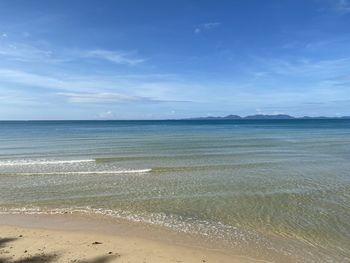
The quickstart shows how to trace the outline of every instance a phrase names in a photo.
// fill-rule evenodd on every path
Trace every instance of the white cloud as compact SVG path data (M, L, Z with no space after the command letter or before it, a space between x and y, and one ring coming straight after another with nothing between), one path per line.
M342 58L323 60L313 60L302 58L292 60L278 59L272 59L264 58L258 59L257 63L263 66L266 74L271 73L300 77L317 77L318 79L322 79L327 78L348 72L350 67L350 57L346 57Z
M345 13L349 13L350 11L350 1L348 0L337 0L335 6L336 11L337 11L344 14Z
M42 87L52 89L69 89L69 83L66 82L54 77L35 74L30 73L16 70L6 69L0 69L0 81L3 82L9 83L20 84L27 86L31 86Z
M104 103L125 102L140 101L144 100L146 101L150 101L153 99L149 98L145 98L136 96L132 96L118 93L109 93L105 92L95 93L86 93L80 92L82 93L66 92L60 92L55 94L65 97L69 102L78 103Z
M165 103L172 102L185 103L189 101L179 101L162 99L158 99L150 97L146 97L134 95L130 95L113 92L97 92L93 93L85 92L81 92L77 93L73 92L59 92L55 94L57 95L66 98L68 102L75 103L89 103L96 104L103 103L101 104L112 103L126 103L130 102L151 103Z
M327 9L319 9L322 11L326 10L330 10L334 12L336 12L340 14L346 14L350 12L350 0L323 0L326 5L327 5Z
M22 35L24 38L28 38L32 35L30 33L25 31L25 32L22 33Z
M219 22L208 22L210 23L206 23L202 24L202 27L206 29L211 29L217 27L218 27L222 24Z
M0 58L13 61L24 62L30 62L49 63L53 63L65 61L55 58L54 58L52 50L38 48L30 45L20 44L16 43L0 42Z
M0 44L0 58L8 60L23 62L50 63L56 63L70 62L76 60L96 59L111 62L115 64L126 65L133 66L144 62L147 59L137 57L134 52L118 51L98 49L90 50L78 50L74 51L70 50L62 50L54 52L46 48L38 47L38 45L32 45L14 42L6 40L8 34L4 33L0 36L5 39ZM31 34L24 32L22 37L28 38Z
M143 74L117 75L99 74L81 75L65 72L65 74L53 73L44 75L18 70L0 68L0 83L12 84L23 87L39 87L48 90L53 90L65 92L89 92L93 93L98 92L106 92L106 93L118 91L122 93L131 93L138 92L140 96L164 97L167 95L173 95L172 90L177 90L176 88L188 89L187 85L179 83L180 82L175 75L163 74ZM133 89L137 86L137 90Z
M201 33L201 32L213 29L218 27L222 24L219 22L209 22L201 24L199 26L194 29L194 33L197 34Z
M179 83L173 75L126 75L122 76L114 75L92 75L60 74L48 74L50 75L37 74L23 71L0 68L0 81L3 87L11 85L12 89L18 87L24 91L39 88L56 96L64 97L68 102L75 103L99 103L130 102L157 103L166 102L188 102L181 99L186 96L185 93L178 93L179 90L188 90L187 85Z
M118 64L131 65L131 66L139 64L144 62L146 60L141 58L136 58L132 56L128 53L120 51L113 51L97 49L98 50L94 50L86 51L81 52L82 56L90 58L105 60L109 61L113 63Z
M99 117L102 119L113 119L115 116L113 112L109 110L104 112L99 113Z

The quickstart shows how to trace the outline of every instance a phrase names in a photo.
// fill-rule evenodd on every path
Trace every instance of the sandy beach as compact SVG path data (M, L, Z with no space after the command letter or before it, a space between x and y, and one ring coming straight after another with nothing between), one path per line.
M170 262L235 262L240 263L259 262L232 254L228 251L200 247L190 238L181 240L181 236L172 237L171 235L164 236L163 230L156 231L147 238L151 230L141 226L130 227L123 224L111 226L111 222L91 218L77 217L69 215L0 215L0 262L101 262L153 262L157 263Z

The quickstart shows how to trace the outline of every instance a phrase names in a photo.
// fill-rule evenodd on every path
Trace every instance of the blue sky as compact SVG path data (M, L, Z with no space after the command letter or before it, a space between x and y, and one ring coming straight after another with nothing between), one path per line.
M283 113L299 116L331 116L350 115L350 0L273 0L187 1L125 1L33 1L1 0L0 5L0 119L163 119L213 115L217 116L231 114L276 114Z

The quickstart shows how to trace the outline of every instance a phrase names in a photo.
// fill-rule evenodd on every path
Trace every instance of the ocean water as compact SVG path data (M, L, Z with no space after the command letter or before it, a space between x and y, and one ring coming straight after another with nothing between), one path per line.
M0 213L90 213L154 224L220 241L251 256L275 262L282 258L290 262L350 262L350 120L224 120L218 121L50 121L0 122Z

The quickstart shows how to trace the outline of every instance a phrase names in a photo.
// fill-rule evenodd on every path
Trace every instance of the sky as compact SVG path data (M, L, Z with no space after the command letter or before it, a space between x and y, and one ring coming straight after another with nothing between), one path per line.
M335 116L350 115L350 0L232 0L228 1L182 0L143 1L125 0L104 1L82 0L41 1L37 0L0 0L0 120L90 119L166 119L235 114L243 116L253 114L289 114L295 116Z

